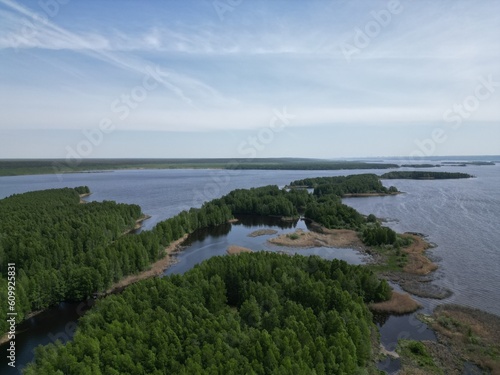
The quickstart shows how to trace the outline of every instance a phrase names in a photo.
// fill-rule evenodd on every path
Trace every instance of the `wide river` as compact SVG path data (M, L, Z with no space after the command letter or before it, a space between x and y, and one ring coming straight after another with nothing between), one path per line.
M411 231L424 233L437 247L428 252L439 266L436 276L436 283L452 290L454 294L444 301L423 301L428 309L438 303L455 303L482 309L500 316L500 213L500 165L490 166L444 167L430 169L436 171L466 172L478 177L473 179L453 180L383 180L386 186L394 185L405 193L396 196L344 199L344 202L364 214L372 213L387 220L386 225L400 232ZM144 230L150 229L157 223L191 207L198 207L204 202L221 196L236 188L248 188L273 184L282 187L293 180L309 177L370 173L382 174L388 170L298 171L255 171L195 170L133 170L98 173L77 173L64 175L62 181L55 175L0 177L0 199L13 194L42 189L88 185L93 193L87 200L113 200L118 202L139 204L144 212L153 217L144 223ZM20 335L16 342L18 362L20 366L31 359L33 347L50 342L54 337L63 339L72 335L75 320L82 314L83 306L76 304L63 304L58 310L58 321L53 321L49 313L27 322L20 328L28 330L29 334ZM213 255L223 254L228 245L237 244L253 248L265 247L265 239L251 240L246 234L262 224L236 225L216 235L211 235L190 239L191 246L179 258L179 263L166 273L183 272L195 263ZM337 253L339 257L353 263L360 263L362 258L352 252L345 251ZM2 374L5 367L3 354L0 363ZM398 325L393 323L385 329L393 328ZM286 231L295 229L275 228ZM325 256L333 257L333 253Z

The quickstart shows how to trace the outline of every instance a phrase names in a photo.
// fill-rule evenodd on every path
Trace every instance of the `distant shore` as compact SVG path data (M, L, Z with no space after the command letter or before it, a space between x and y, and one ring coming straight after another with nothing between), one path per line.
M398 191L398 192L384 193L380 192L368 193L360 193L344 194L343 193L342 198L361 197L367 197L386 196L392 196L405 193Z

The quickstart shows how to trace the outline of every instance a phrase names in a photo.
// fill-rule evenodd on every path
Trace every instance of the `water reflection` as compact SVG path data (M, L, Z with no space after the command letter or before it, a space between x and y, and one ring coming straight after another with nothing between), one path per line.
M215 227L205 228L199 229L194 232L184 241L183 246L190 246L194 243L202 241L209 237L215 238L224 237L229 233L231 229L231 224L227 223Z
M248 228L251 227L256 227L256 229L263 227L276 227L280 229L285 229L296 228L299 220L285 221L278 217L267 217L251 215L238 215L236 217L238 221L232 224L237 226L241 225Z
M2 375L17 374L21 374L22 369L34 358L34 351L37 346L50 344L58 340L64 343L72 339L77 327L77 320L94 304L94 300L72 303L61 303L56 307L47 310L29 319L18 325L15 339L16 355L16 367L13 368L7 365L8 361L5 355L0 356L0 366ZM7 353L8 343L0 345L0 349L2 353Z

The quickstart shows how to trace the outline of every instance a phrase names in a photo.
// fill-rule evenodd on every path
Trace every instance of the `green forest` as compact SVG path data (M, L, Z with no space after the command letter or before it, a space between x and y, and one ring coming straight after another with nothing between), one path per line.
M375 193L382 194L392 194L398 192L397 188L393 186L386 188L381 182L379 177L374 174L361 174L357 175L326 177L308 178L294 181L290 183L290 187L299 187L314 188L313 194L318 197L333 194L341 197L350 194L371 194Z
M455 172L440 172L418 171L394 171L383 174L380 178L385 179L455 179L472 178L475 177L467 173Z
M172 242L200 228L213 227L225 223L235 215L244 214L298 218L300 214L328 228L344 228L356 230L363 234L362 238L367 245L395 244L396 234L391 229L380 226L375 220L365 217L349 206L342 204L338 190L329 188L323 179L320 186L326 186L321 194L310 194L304 189L280 189L276 186L235 190L223 197L204 204L201 208L193 208L159 223L151 230L132 235L126 234L142 215L140 206L105 201L80 204L80 195L89 193L88 187L56 189L19 194L0 200L0 264L2 272L0 280L0 297L5 301L7 297L6 263L15 263L17 272L16 287L18 322L22 321L28 313L46 308L62 301L78 301L103 291L125 276L146 270L151 264L163 256L163 249ZM334 180L333 187L339 185L362 192L380 187L380 182L374 180L373 175L360 175L353 178ZM0 321L0 332L7 332L7 321ZM7 304L1 304L0 314L6 313ZM296 186L304 183L292 182Z
M233 216L227 206L219 207L208 202L199 209L193 209L157 224L153 230L134 235L125 235L142 215L140 206L105 201L80 204L80 194L89 193L88 186L74 189L67 188L39 191L16 195L0 200L0 266L1 270L0 295L2 301L7 301L7 263L16 263L16 303L17 321L21 322L29 312L47 308L62 301L80 301L94 293L106 290L110 285L127 275L141 272L163 255L163 249L173 241L199 228L219 225L228 221ZM0 323L0 332L7 332L7 322L3 319ZM7 304L0 304L0 314L6 317Z
M37 348L36 362L26 369L26 375L145 374L318 374L368 374L366 367L370 365L371 341L374 329L370 312L364 302L386 300L390 294L389 285L362 266L351 266L339 260L327 261L318 257L286 256L273 253L259 252L235 256L213 257L184 274L143 281L131 286L119 295L113 295L102 300L80 320L79 329L72 342L65 345L59 343Z

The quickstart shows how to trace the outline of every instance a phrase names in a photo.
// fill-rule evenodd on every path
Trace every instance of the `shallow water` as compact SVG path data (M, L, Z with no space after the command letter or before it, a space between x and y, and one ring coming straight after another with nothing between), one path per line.
M291 233L298 229L307 230L305 222L301 220L292 223L282 222L278 219L269 219L250 217L240 217L239 222L225 225L213 229L197 231L183 244L186 248L175 257L178 262L165 271L164 275L181 274L187 271L199 263L214 256L226 255L228 247L232 245L242 246L255 251L262 251L281 252L289 254L317 255L325 259L340 259L352 264L361 264L366 262L367 257L353 249L339 249L320 247L301 249L291 248L270 244L267 240L280 234ZM264 235L250 238L249 234L259 229L272 229L278 232L272 235Z

